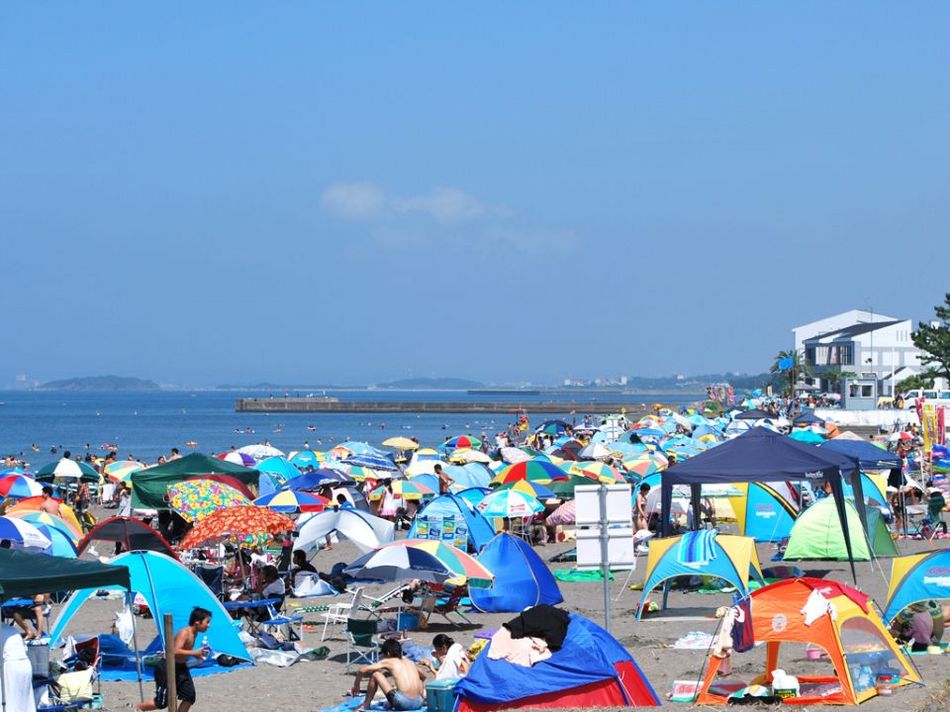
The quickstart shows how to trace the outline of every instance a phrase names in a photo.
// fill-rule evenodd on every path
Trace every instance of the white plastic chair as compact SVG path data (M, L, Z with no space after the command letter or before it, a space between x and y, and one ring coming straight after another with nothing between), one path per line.
M325 640L329 623L345 624L347 620L351 617L352 613L359 610L362 602L363 594L363 588L358 586L353 593L353 599L349 602L343 602L331 604L328 610L322 614L325 621L321 637L321 641Z

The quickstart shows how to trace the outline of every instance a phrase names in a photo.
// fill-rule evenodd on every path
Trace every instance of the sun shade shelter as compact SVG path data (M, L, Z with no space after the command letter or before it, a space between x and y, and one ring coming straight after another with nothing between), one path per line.
M751 537L756 541L781 541L788 538L798 514L796 507L784 497L774 485L768 483L751 482L735 484L737 488L745 494L728 498L736 519L739 534Z
M417 513L407 535L408 539L430 539L443 541L468 551L480 551L496 535L492 524L464 499L456 495L446 494L434 498Z
M929 600L950 599L950 548L900 557L893 559L890 580L883 618L886 623L890 623L904 608L918 602Z
M829 496L819 500L800 515L792 528L783 558L787 560L842 560L867 561L874 557L897 556L897 550L879 510L873 507L867 510L868 524L867 535L863 528L854 502L846 499L847 529L852 547L849 551L846 545L845 535L839 525L836 504Z
M764 585L764 579L756 551L754 538L741 536L717 534L712 530L699 530L679 537L653 540L650 544L644 585L636 616L640 621L647 596L657 587L678 577L689 576L710 576L724 580L733 585L743 597L749 594L749 579L754 578ZM666 604L666 596L664 595L664 609Z
M819 446L822 450L831 450L853 458L857 460L862 471L877 470L888 470L888 482L895 486L899 486L904 482L901 475L903 463L899 456L882 449L865 440L856 440L838 437L827 441Z
M131 477L132 487L132 506L164 510L169 506L165 498L167 485L186 480L199 479L213 480L233 487L250 499L255 498L249 487L258 487L259 471L200 453L193 453L166 463L134 472Z
M701 453L666 470L661 480L661 521L664 535L669 535L673 490L674 485L690 485L694 528L699 530L701 488L703 484L724 483L784 481L804 480L817 483L827 481L831 485L841 527L850 559L852 544L847 527L845 501L842 484L843 479L850 480L855 492L856 503L862 521L866 521L863 492L857 462L851 457L798 442L762 427L755 427L731 440ZM856 571L852 560L851 565L852 576L856 581Z
M502 659L491 659L486 649L475 659L469 672L456 686L456 712L486 712L505 709L545 709L599 707L625 708L660 706L660 701L646 677L626 648L602 628L583 616L571 612L564 644L548 658L528 667Z
M178 558L171 546L160 533L150 527L140 520L129 517L115 516L102 521L95 525L83 539L76 546L78 556L82 556L91 545L93 541L100 540L121 543L123 551L144 550L157 551L176 559Z
M880 618L870 605L867 595L847 585L826 579L796 578L777 582L752 592L749 598L752 644L765 643L766 659L764 673L748 682L752 684L771 684L771 671L780 667L798 678L801 685L799 695L786 701L793 704L857 704L877 695L875 682L880 675L894 675L900 685L922 682L920 676L885 628ZM783 663L778 663L781 645L791 643L822 648L833 668L826 675L801 675L794 669L795 655L787 655ZM696 700L697 704L725 704L728 696L718 693L715 685L724 658L715 649L709 658L706 673Z
M473 606L482 612L517 612L541 604L556 605L564 601L556 581L547 566L530 545L522 539L501 532L493 538L477 558L494 574L494 585L490 588L472 588L470 594Z
M352 541L361 552L365 553L384 544L392 542L395 537L394 522L354 509L332 508L298 521L298 536L294 542L294 548L310 552L316 550L328 535L335 533Z

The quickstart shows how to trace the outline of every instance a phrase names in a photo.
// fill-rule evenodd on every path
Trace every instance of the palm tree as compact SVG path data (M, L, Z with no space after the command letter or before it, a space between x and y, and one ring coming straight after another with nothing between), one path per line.
M770 373L776 374L781 373L787 374L787 378L788 384L785 389L786 393L793 394L795 384L799 379L803 379L811 376L811 368L805 359L803 352L796 350L782 350L776 355L773 363L770 368Z

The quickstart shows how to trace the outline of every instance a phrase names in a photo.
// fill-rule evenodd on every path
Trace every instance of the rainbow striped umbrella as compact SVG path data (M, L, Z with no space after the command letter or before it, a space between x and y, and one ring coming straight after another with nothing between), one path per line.
M501 490L515 490L536 498L539 500L551 499L557 497L556 493L546 486L536 482L530 482L523 480L518 480L513 482L501 485L496 491Z
M105 467L103 471L106 476L114 482L119 483L130 480L132 474L137 471L144 469L145 464L134 461L125 460L114 462Z
M602 462L590 462L586 463L581 463L580 475L596 480L601 483L610 484L625 483L624 478L612 467Z
M348 465L342 470L356 481L363 481L367 479L378 480L385 476L390 476L389 474L385 475L381 475L375 470L365 466L357 465Z
M482 441L474 436L466 435L460 435L449 439L441 446L446 449L465 448L477 448L481 447Z
M266 506L275 511L285 513L308 512L319 512L324 510L329 503L329 499L308 492L289 489L282 489L254 500L254 504L258 506Z
M434 490L415 479L413 480L396 480L392 481L391 486L393 494L406 500L415 500L427 496L435 494ZM371 492L368 498L371 500L380 500L384 495L386 490L385 486L380 486Z
M535 459L511 465L500 471L492 480L492 484L502 484L519 480L524 480L546 484L558 480L567 480L568 476L561 468L546 460Z
M381 546L360 557L345 569L345 573L355 577L388 580L420 579L439 582L448 580L467 581L470 587L486 588L491 586L494 576L487 568L473 557L455 547L440 541L406 539Z

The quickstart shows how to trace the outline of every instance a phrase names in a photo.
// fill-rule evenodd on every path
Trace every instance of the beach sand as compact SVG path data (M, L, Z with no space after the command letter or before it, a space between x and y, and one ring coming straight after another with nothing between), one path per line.
M265 665L196 679L198 701L193 709L238 712L259 712L267 710L286 712L306 712L322 709L340 702L353 683L352 675L345 672L345 649L342 626L331 626L332 636L324 643L332 650L328 659L317 662L300 662L287 669ZM671 649L673 642L690 631L716 632L717 622L711 615L717 607L731 604L731 595L670 592L669 609L637 623L633 614L641 593L624 588L626 572L611 583L612 632L631 652L666 705L687 709L688 705L664 701L672 680L697 678L705 660L705 651ZM898 688L892 697L875 697L861 706L862 711L878 712L896 707L913 711L922 707L941 688L950 671L950 656L913 656L927 685ZM412 641L427 646L437 632L447 632L467 647L479 628L497 628L514 614L466 614L477 625L454 627L435 615L428 631L411 632ZM564 608L581 613L603 626L603 591L601 582L560 583L565 599ZM118 601L89 601L70 625L69 633L89 633L109 631L113 614L120 605ZM883 605L890 563L882 561L884 571L866 562L857 564L859 586ZM106 710L118 710L139 699L137 683L103 682L102 689ZM341 542L328 552L321 552L314 561L318 569L329 570L334 562L352 560L359 552L347 542ZM827 663L806 661L801 647L790 646L783 658L790 673L827 670ZM735 656L735 670L750 678L763 670L764 650L758 649ZM850 579L847 562L802 562L801 567L847 583ZM140 645L144 646L155 634L154 622L138 618L137 622ZM912 553L934 547L926 542L901 541L901 553ZM303 644L314 647L321 645L319 625L305 631ZM535 549L546 560L571 544L546 545ZM763 565L768 567L772 552L768 544L761 544L758 552ZM633 573L630 583L642 583L645 555L638 558L640 570ZM367 586L367 592L374 595L390 589L391 585ZM145 681L145 695L148 700L154 692L151 679ZM304 605L349 599L308 599ZM307 614L304 619L319 623L319 614ZM552 568L571 566L567 564L551 564Z

